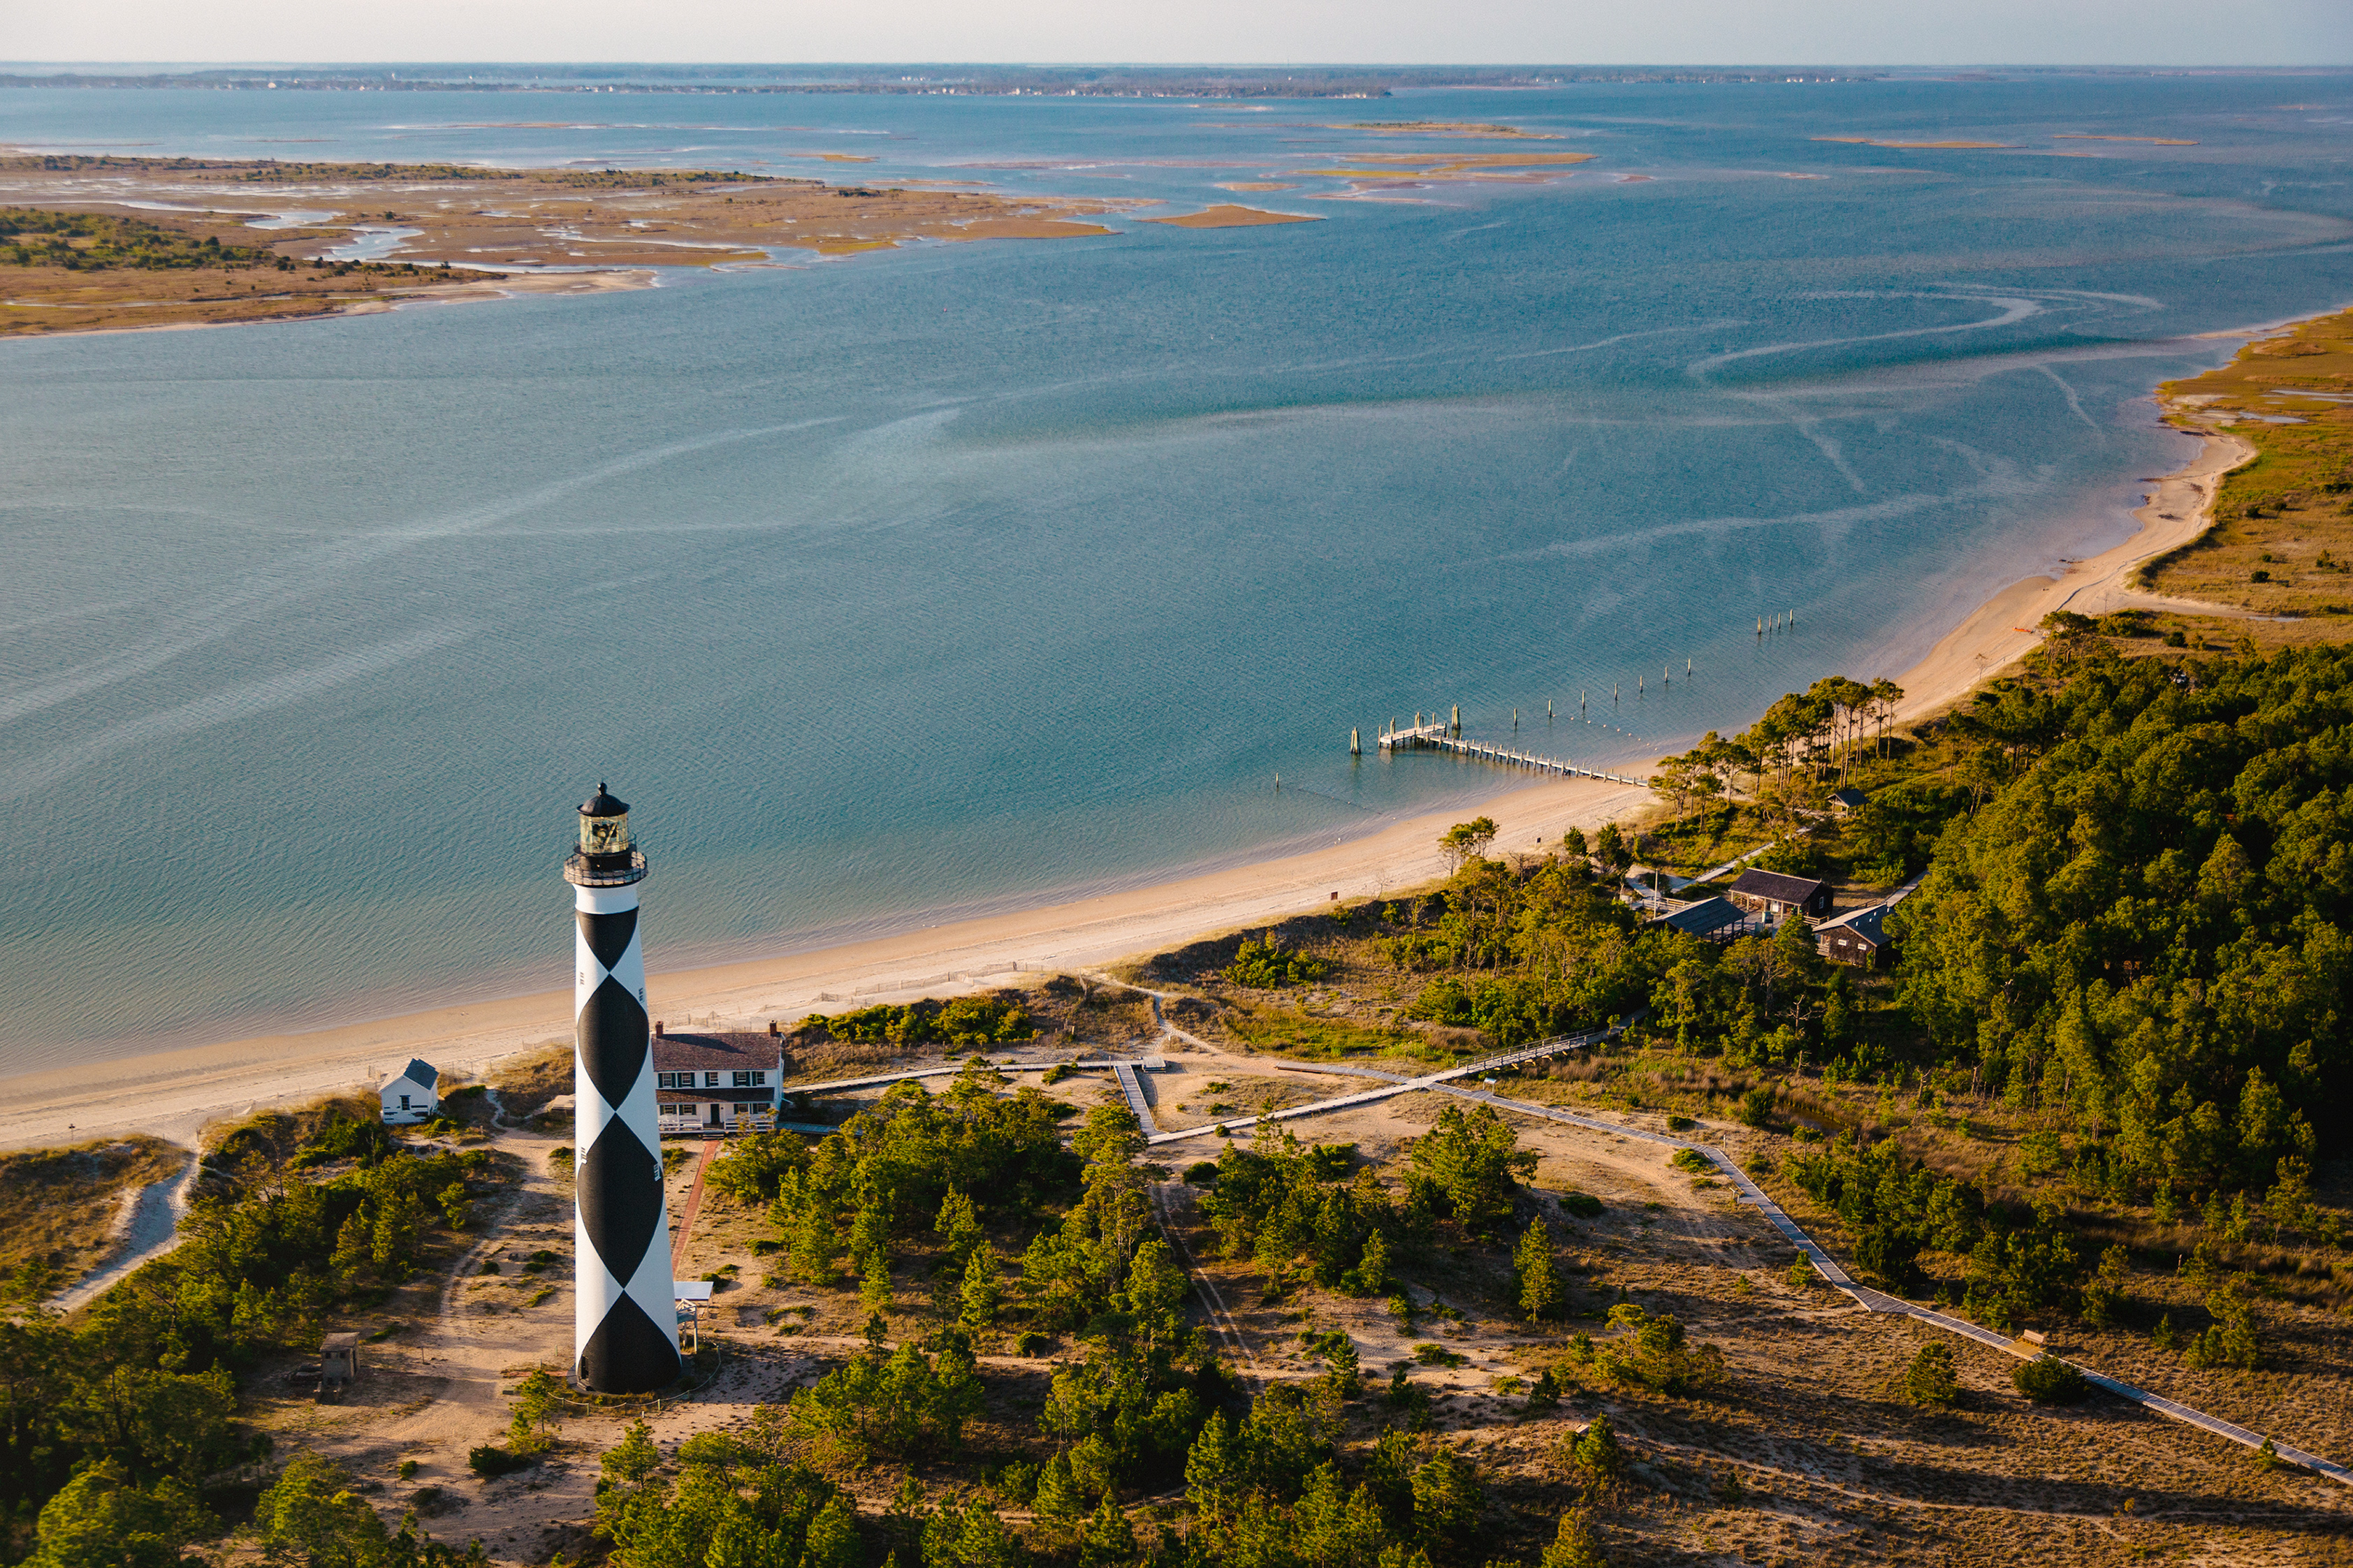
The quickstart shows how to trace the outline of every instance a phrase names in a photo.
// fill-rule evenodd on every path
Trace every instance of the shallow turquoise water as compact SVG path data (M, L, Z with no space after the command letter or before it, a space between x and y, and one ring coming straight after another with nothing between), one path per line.
M10 824L0 1070L564 984L569 900L556 873L572 805L602 776L638 808L653 966L795 948L1341 837L1510 781L1433 758L1349 762L1347 731L1460 701L1469 729L1604 763L1648 757L1827 672L1894 675L1992 586L2122 537L2143 487L2189 449L2154 426L2149 387L2228 355L2221 332L2353 300L2344 79L2255 79L1418 94L1379 106L1196 107L1125 101L0 92L0 143L153 153L768 167L791 152L858 150L866 183L978 163L1010 188L1208 202L1224 182L1324 167L1372 143L1336 120L1508 118L1599 156L1561 184L1431 188L1405 202L1326 201L1337 180L1239 198L1324 216L1319 224L1198 233L1120 221L1113 238L919 248L779 270L670 276L650 292L432 309L323 324L0 343L0 793ZM1908 153L1812 141L1837 134L2028 142L2033 153ZM2051 140L2058 131L2195 138L2194 149ZM566 131L483 125L583 109L603 124ZM1794 606L1799 629L1759 644L1756 616Z

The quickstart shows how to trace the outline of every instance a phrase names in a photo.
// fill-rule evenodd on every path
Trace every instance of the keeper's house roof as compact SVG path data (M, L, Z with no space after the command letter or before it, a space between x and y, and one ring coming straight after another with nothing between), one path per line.
M1667 927L1694 936L1706 937L1747 919L1747 913L1723 898L1712 898L1655 919L1649 923Z
M1828 889L1825 881L1751 868L1742 873L1727 891L1731 893L1796 905L1803 905Z
M655 1068L659 1071L749 1069L776 1070L781 1058L781 1039L763 1032L722 1032L695 1034L661 1034L651 1040Z
M1893 940L1883 930L1883 921L1891 906L1881 904L1862 909L1815 927L1814 933L1819 940L1828 940L1833 933L1849 932L1875 949L1888 946Z
M438 1083L438 1068L422 1059L412 1059L399 1075L387 1082L386 1089L404 1081L414 1083L431 1092Z

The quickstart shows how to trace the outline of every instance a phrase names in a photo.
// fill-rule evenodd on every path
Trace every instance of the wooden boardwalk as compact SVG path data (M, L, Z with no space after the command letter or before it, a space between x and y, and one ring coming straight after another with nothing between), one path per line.
M1546 756L1462 739L1445 722L1437 722L1383 733L1377 739L1379 749L1392 751L1433 750L1496 764L1560 776L1588 777L1634 786L1645 785L1646 780L1599 771Z
M1615 1030L1551 1039L1520 1050L1413 1078L1372 1068L1283 1061L1286 1069L1384 1079L1374 1089L1268 1113L1173 1131L1156 1131L1137 1071L1149 1070L1145 1062L1117 1058L1069 1064L1082 1068L1112 1069L1145 1131L1147 1146L1244 1131L1258 1124L1325 1113L1421 1089L1483 1101L1506 1110L1603 1133L1697 1152L1735 1187L1739 1202L1753 1207L1831 1285L1873 1312L1904 1315L2008 1354L2030 1360L2043 1352L1966 1320L1865 1287L1852 1278L1725 1152L1710 1144L1498 1095L1490 1089L1458 1088L1458 1080L1586 1048ZM2265 1436L2073 1363L2096 1388L2250 1449L2260 1447ZM787 1093L812 1094L961 1072L962 1065L906 1070L787 1089ZM2339 1484L2353 1486L2353 1468L2274 1438L2278 1458ZM1032 1071L1055 1064L1044 1060L1007 1058L990 1062L998 1071ZM675 1256L682 1258L696 1204L691 1199L675 1244ZM1195 1268L1193 1277L1210 1291L1215 1288ZM1155 1184L1155 1203L1166 1200ZM704 1150L706 1163L716 1143Z

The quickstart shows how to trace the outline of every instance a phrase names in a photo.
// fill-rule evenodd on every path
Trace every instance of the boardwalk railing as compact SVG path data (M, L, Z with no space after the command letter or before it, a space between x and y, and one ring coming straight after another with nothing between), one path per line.
M1562 776L1588 777L1630 785L1641 785L1648 781L1577 765L1566 761L1462 739L1446 723L1433 723L1384 733L1377 738L1380 749L1395 751L1430 749L1502 765Z
M1724 1152L1711 1145L1482 1091L1433 1085L1447 1093L1484 1100L1503 1109L1625 1138L1695 1152L1704 1158L1737 1190L1738 1202L1755 1207L1835 1288L1872 1312L1903 1315L2021 1359L2034 1359L2044 1352L1968 1321L1883 1293L1857 1282ZM2261 1447L2264 1436L2071 1362L2094 1385L2150 1410L2251 1448ZM2353 1485L2353 1468L2273 1439L2278 1458L2344 1485Z
M1192 1128L1149 1133L1146 1142L1152 1145L1244 1130L1264 1123L1329 1112L1371 1103L1419 1089L1437 1088L1460 1079L1583 1049L1622 1030L1622 1024L1602 1030L1549 1039L1520 1050L1409 1078L1368 1069L1302 1063L1283 1065L1305 1071L1337 1071L1387 1079L1380 1087L1352 1094L1245 1117L1229 1119Z

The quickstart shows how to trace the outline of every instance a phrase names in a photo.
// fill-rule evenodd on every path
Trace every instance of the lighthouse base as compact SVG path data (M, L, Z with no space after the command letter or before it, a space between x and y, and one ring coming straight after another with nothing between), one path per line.
M611 1394L643 1394L668 1387L681 1377L682 1367L674 1328L668 1332L649 1320L635 1301L625 1297L607 1311L580 1355L575 1371L581 1384L593 1392Z

